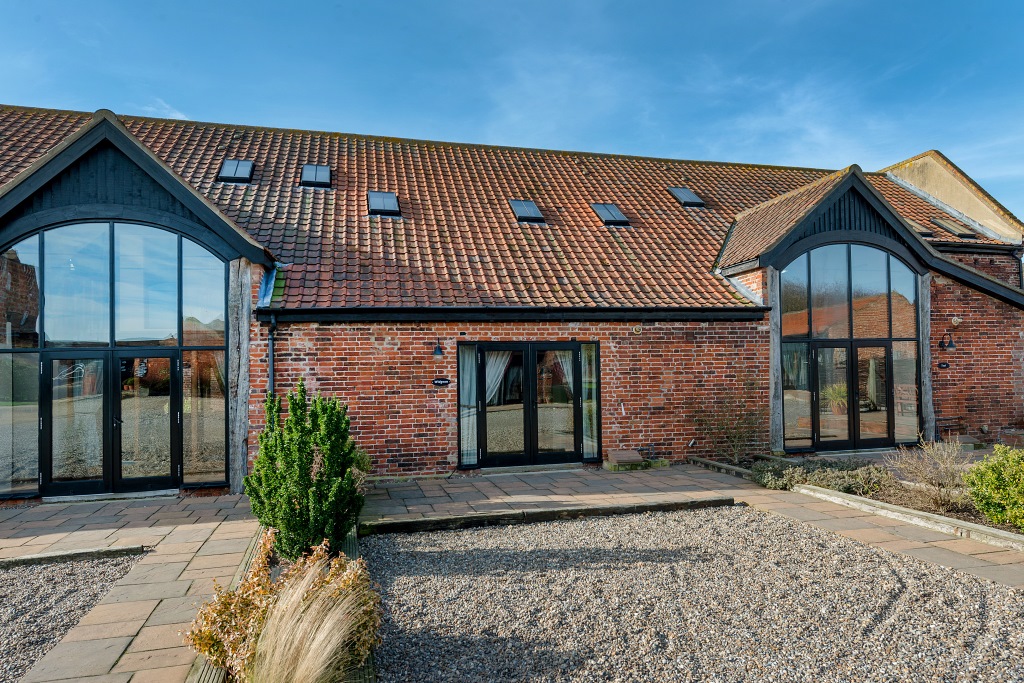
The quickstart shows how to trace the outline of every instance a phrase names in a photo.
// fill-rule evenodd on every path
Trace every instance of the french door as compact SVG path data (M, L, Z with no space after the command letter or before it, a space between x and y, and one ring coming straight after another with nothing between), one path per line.
M479 346L477 367L478 427L480 466L487 467L577 462L583 459L582 363L580 345L574 342L488 344Z
M892 360L892 342L886 341L823 342L811 342L812 430L812 443L815 450L883 447L894 444Z
M181 479L179 352L162 350L146 351L77 351L43 352L40 366L41 396L40 439L40 487L43 495L72 495L111 492L156 490L177 487Z

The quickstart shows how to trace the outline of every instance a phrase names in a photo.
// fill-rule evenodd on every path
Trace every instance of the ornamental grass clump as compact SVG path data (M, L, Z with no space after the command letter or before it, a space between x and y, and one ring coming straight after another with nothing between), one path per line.
M968 504L968 498L964 490L964 475L971 459L964 451L958 439L954 438L947 441L931 442L923 441L919 447L909 448L901 447L892 453L884 455L887 466L915 486L906 490L914 497L920 499L929 507L940 512L962 509Z
M302 671L337 671L361 666L378 642L382 615L379 595L374 591L365 563L361 560L351 561L342 554L329 559L329 544L325 541L286 567L274 582L270 566L276 531L269 529L262 539L252 563L236 589L231 590L216 584L214 597L202 606L185 637L185 642L209 659L212 664L227 670L233 680L254 683L261 681L336 680L329 678L295 678L292 674L276 678L280 662L293 661L296 652L314 659ZM309 619L320 618L319 625L325 630L338 630L341 635L318 634L313 642L320 648L340 648L313 653L307 644L290 642L296 638L308 639L313 628ZM289 624L295 629L293 634L284 626ZM261 656L261 648L269 651Z
M1002 445L995 445L994 453L972 467L965 473L964 479L975 506L991 523L1011 525L1024 532L1024 450Z
M347 408L336 399L317 395L309 403L304 381L300 378L296 391L288 394L288 417L281 422L281 399L273 395L266 401L266 427L259 437L259 452L250 475L245 480L245 490L251 500L253 513L262 524L277 530L275 550L285 558L295 559L326 538L332 548L341 548L345 537L355 524L363 504L359 486L368 468L368 460L350 437Z

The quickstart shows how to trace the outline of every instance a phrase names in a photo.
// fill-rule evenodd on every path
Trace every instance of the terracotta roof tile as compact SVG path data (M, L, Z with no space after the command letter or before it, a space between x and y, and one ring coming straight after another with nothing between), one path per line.
M735 216L774 199L764 224L782 224L829 181L828 170L675 160L433 142L132 117L119 117L139 140L285 264L272 305L282 307L438 306L691 307L752 305L712 269ZM0 186L92 118L87 113L0 107ZM869 179L900 212L926 225L939 211L883 176L868 174ZM401 220L368 216L367 190L396 191L402 211ZM252 185L216 183L219 166L226 157L255 161ZM300 188L298 182L302 163L328 164L334 171L330 190ZM518 224L507 202L511 198L535 200L548 224ZM591 202L615 202L631 221L630 227L605 227L590 207ZM671 186L687 186L707 202L706 208L684 208L666 189ZM802 198L789 206L778 197L789 192ZM957 240L936 226L936 239Z

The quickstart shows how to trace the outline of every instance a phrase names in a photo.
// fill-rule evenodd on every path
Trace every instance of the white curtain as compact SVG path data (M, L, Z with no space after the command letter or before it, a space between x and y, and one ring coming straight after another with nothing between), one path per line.
M477 369L476 362L477 346L460 346L459 351L459 374L460 432L461 436L460 440L461 460L463 466L471 466L477 464Z
M600 454L598 450L597 398L596 391L597 387L596 366L596 346L592 344L582 344L581 349L582 390L581 395L583 407L583 437L584 459L600 459Z
M489 405L496 395L501 384L512 355L512 351L491 351L486 353L486 401Z
M554 352L558 363L561 369L567 385L570 395L575 395L574 373L573 350L558 350Z

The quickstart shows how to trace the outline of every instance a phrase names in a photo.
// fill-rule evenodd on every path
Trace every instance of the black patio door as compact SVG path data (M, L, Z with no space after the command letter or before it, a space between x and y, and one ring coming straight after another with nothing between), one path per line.
M811 344L812 358L812 419L813 447L818 450L883 447L893 445L893 395L891 342L870 341L866 342L815 342Z
M478 395L480 404L478 436L480 440L481 467L490 467L577 462L582 460L582 418L580 345L574 342L552 343L481 344L478 354Z
M177 351L89 351L43 352L40 364L41 400L40 435L40 490L44 496L155 490L176 487L180 481L180 402Z

